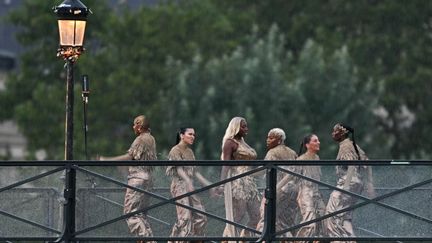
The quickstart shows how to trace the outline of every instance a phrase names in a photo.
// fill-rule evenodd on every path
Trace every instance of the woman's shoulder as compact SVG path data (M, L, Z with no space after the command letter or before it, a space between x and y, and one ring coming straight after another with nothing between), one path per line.
M177 158L181 153L180 149L179 149L178 145L174 145L176 146L173 146L168 154L169 159L173 159L173 158L177 159Z
M337 160L366 160L368 159L364 151L357 145L357 149L359 150L360 158L358 156L353 144L351 140L347 140L340 143L339 152L338 150Z
M290 159L296 159L298 156L296 152L292 149L289 147L285 145L282 146L285 152Z
M229 138L229 139L226 140L224 144L224 147L228 147L237 148L239 146L239 142L237 140Z
M155 140L151 134L147 133L142 133L134 139L133 144L132 142L131 147L140 147L147 150L147 149L154 150L156 146L155 141Z
M297 157L297 153L293 150L287 146L281 144L269 150L268 151L266 155L265 160L295 160Z
M173 152L178 151L179 150L178 143L176 146L175 144L172 148L171 146L170 153Z
M226 142L231 143L238 144L239 142L239 141L233 138L228 138L225 143L228 143Z

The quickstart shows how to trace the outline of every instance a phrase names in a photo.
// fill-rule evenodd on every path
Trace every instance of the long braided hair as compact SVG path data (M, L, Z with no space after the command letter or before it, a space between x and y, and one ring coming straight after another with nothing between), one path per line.
M353 143L354 148L358 157L358 161L359 160L361 159L359 151L355 141L354 129L351 127L347 125L340 123L339 124L342 128L346 129L347 133L346 131L347 137L350 133L351 134L351 138Z

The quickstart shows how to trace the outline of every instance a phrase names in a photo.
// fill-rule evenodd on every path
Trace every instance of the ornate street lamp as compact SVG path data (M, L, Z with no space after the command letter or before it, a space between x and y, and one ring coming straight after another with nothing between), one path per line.
M67 70L66 91L67 89L66 100L66 114L65 137L65 160L73 160L73 104L74 100L73 91L74 84L73 75L73 64L84 50L83 46L86 23L87 16L91 11L83 3L78 0L65 0L58 6L54 7L54 11L57 15L60 40L57 55L58 57L62 57L66 62Z
M65 160L73 160L73 121L74 89L73 66L81 54L84 50L83 45L87 16L91 11L82 3L78 0L65 0L59 5L53 8L58 18L58 24L60 40L57 55L65 60L67 69L66 82L66 111L65 134ZM65 185L63 194L65 201L62 214L64 226L64 231L59 240L67 243L73 241L75 230L75 208L76 170L71 166L67 166L65 176Z

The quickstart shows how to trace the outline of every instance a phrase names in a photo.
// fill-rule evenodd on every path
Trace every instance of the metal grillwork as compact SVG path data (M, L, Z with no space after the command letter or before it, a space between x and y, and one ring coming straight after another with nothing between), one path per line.
M203 240L207 242L232 241L263 241L270 242L286 240L340 240L404 242L421 241L432 242L432 172L432 163L428 161L318 161L249 161L153 161L144 163L155 167L155 189L151 191L129 186L122 168L141 164L135 161L122 162L106 161L5 161L0 164L0 235L0 241L13 242L43 241L48 242L115 242L145 240L165 241L170 240ZM289 174L318 185L326 203L330 194L334 189L357 199L356 203L351 206L303 223L299 221L285 229L277 231L275 226L276 204L276 185L278 173ZM245 219L239 222L231 222L225 218L224 198L209 198L208 190L249 175L254 175L261 191L265 193L267 200L265 224L263 232L246 226ZM316 237L305 238L283 237L286 232L294 232L305 225L321 221L340 213L353 210L353 223L356 237L344 238ZM335 165L341 164L350 165L369 165L373 167L377 196L373 198L343 190L336 186ZM184 165L197 165L201 171L213 184L203 187L197 187L195 191L172 198L169 189L171 178L167 177L164 172L167 165L179 164ZM205 237L169 237L173 225L176 219L175 205L206 215L208 223ZM129 233L125 219L138 213L146 213L150 219L154 236L149 238L140 238ZM123 214L123 201L126 187L145 194L152 198L150 206L128 214ZM306 166L320 165L322 169L322 176L320 181L296 173L281 167L286 165ZM220 181L219 174L222 165L250 165L252 169L242 174ZM222 237L222 231L227 223L253 233L254 237ZM176 200L196 194L202 199L205 210L196 209L190 206L181 204ZM68 218L72 218L75 224L71 228ZM72 204L75 210L68 210ZM73 180L64 180L68 177Z

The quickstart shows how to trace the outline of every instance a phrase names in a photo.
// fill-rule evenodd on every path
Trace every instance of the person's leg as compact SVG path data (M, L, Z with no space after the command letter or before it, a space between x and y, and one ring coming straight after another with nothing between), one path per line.
M191 210L185 208L180 206L176 206L177 219L172 229L171 236L185 237L188 236L193 235L192 218L192 214ZM174 180L171 185L171 191L172 197L176 197L187 193L186 184L182 181ZM186 206L191 206L190 202L189 197L185 197L181 199L175 201ZM174 241L177 243L183 243L180 241Z
M241 222L246 214L247 208L247 204L246 200L237 199L233 198L233 210L234 222L238 223L242 223ZM239 236L241 231L241 229L237 227L235 228L236 234L236 236Z
M192 227L193 235L196 236L203 236L205 235L205 231L207 224L207 218L205 215L198 212L192 211ZM205 211L205 209L200 199L197 195L194 195L190 196L190 202L192 207L199 210L204 211ZM201 243L204 241L191 241L191 243Z
M259 198L255 198L246 202L247 208L247 212L249 217L248 226L248 227L253 228L255 229L260 219L260 206L261 204Z
M126 214L134 212L142 209L149 206L149 197L143 193L137 191L129 188L127 188L125 196L124 205L124 213ZM146 215L144 212L141 212L131 216L126 219L130 232L138 236L153 236L153 233L150 224ZM151 181L134 178L128 179L128 185L146 190L151 189Z
M297 199L297 203L299 207L301 215L301 223L307 222L316 218L316 213L315 204L313 198L313 188L306 185L302 185L299 191L299 194ZM317 223L312 223L302 227L297 231L296 236L299 237L308 237L319 236L317 230Z

